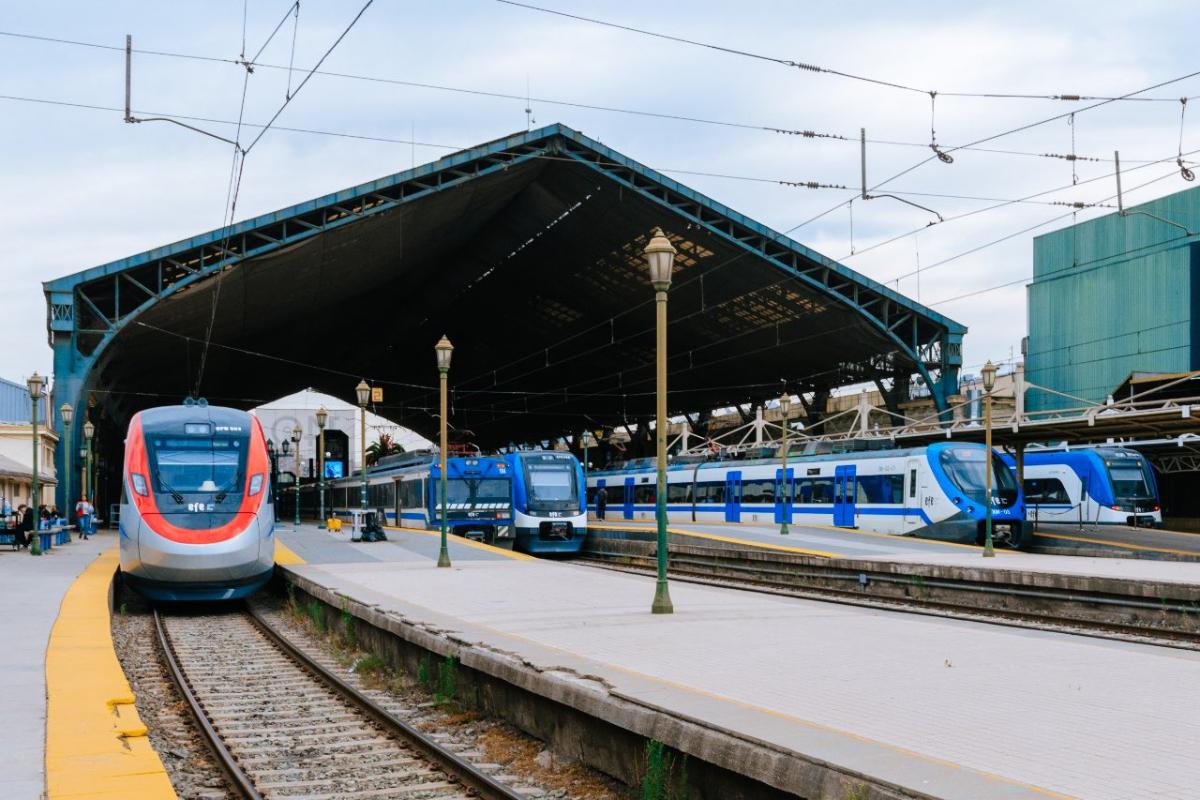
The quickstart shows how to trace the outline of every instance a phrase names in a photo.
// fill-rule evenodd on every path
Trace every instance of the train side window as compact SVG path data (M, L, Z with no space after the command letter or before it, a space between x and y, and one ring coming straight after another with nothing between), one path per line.
M915 468L910 470L909 477L909 498L916 498L917 482L917 471Z
M634 493L633 502L637 504L652 504L656 503L655 494L655 484L651 483L639 484L634 486Z
M764 480L755 480L743 481L742 503L770 503L774 502L775 489L775 481L770 479Z
M812 498L810 502L817 504L832 504L834 497L834 482L832 478L819 478L805 482L811 484Z
M724 498L725 486L723 482L717 481L708 481L704 482L697 482L695 490L696 503L717 504L724 504Z
M691 483L669 483L668 488L667 499L669 503L691 503Z
M903 496L903 475L860 475L857 479L858 488L857 497L858 501L879 504L901 504Z
M1029 504L1069 504L1070 500L1068 493L1061 481L1055 478L1043 478L1041 479L1025 479L1025 486L1026 499Z

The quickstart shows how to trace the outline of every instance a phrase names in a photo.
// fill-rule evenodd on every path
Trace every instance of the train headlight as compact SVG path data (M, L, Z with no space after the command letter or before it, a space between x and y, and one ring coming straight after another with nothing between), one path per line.
M148 496L148 488L146 479L141 473L131 473L131 480L134 491L139 495L144 496Z
M260 492L262 488L264 480L264 475L260 473L259 474L255 474L251 477L249 485L249 496L255 496Z

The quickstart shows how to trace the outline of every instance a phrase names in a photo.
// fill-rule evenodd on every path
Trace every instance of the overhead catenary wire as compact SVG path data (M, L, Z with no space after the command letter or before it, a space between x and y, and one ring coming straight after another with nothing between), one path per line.
M524 95L358 74L316 70L313 74L323 77L361 81L493 98L537 103L609 113L638 116L705 125L760 131L809 139L857 143L859 138L840 133L796 128L788 126L715 119L688 115L618 107L543 97L528 97ZM1032 158L1108 162L1107 158L1029 151L959 145L940 144L939 148ZM243 63L236 59L151 49L135 49L134 54L238 65ZM109 50L122 50L114 45L4 31L0 31L0 35L44 42ZM929 143L869 138L866 143L874 145L929 149ZM164 114L175 120L192 120L232 124L228 121L178 113ZM291 62L287 66L255 61L254 68L288 71L290 82ZM369 140L393 141L387 138L328 133ZM275 126L275 130L317 133L309 130ZM430 144L439 147L462 149L457 146Z
M806 62L758 53L739 48L702 41L664 33L514 0L493 0L502 4L664 40L776 64L809 72L831 75L912 93L933 94L965 98L1047 100L1076 102L1098 100L1110 101L1123 100L1134 100L1144 102L1174 102L1178 98L1143 98L1117 97L1072 93L1031 93L988 91L938 91L885 79L843 71Z

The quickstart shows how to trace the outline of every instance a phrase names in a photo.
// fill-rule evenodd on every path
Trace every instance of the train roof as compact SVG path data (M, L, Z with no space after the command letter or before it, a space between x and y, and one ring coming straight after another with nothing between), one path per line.
M927 446L886 450L870 450L812 455L789 455L789 465L819 463L835 461L856 461L917 456L924 457L929 448L942 449L947 446L983 448L983 444L953 441L955 442L939 442ZM668 472L672 472L761 465L779 463L779 457L768 458L717 460L702 462L673 463L668 465ZM646 472L655 471L654 458L641 460L636 466L626 468L589 471L589 477Z
M220 406L211 406L204 403L190 403L177 405L148 408L137 413L133 419L140 420L143 430L147 432L171 430L186 423L207 422L218 428L222 426L236 427L238 432L249 432L251 428L251 415L246 411Z

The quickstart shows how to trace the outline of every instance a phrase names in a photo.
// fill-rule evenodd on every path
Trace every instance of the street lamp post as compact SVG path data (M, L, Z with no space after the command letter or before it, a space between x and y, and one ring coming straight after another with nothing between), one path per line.
M448 414L447 391L448 372L450 367L453 346L444 334L435 346L437 368L439 373L440 403L440 445L439 450L440 470L440 549L437 567L450 567L451 563L448 555L447 534L447 484Z
M656 299L656 371L657 375L656 398L657 480L656 493L657 547L657 582L651 613L660 614L674 613L667 582L667 524L666 511L667 471L667 297L672 278L673 262L677 251L660 228L656 228L653 236L643 251L649 266L650 276Z
M324 498L324 471L325 443L324 434L328 413L324 406L320 406L316 412L316 418L319 430L318 481L319 507L319 529L326 529Z
M86 446L84 456L83 494L89 498L89 502L94 506L95 502L93 497L94 491L91 466L92 458L93 439L95 434L95 425L89 420L85 420L83 427Z
M68 403L63 403L60 409L60 416L63 424L64 440L63 462L65 467L64 472L64 498L66 519L69 526L72 519L72 506L70 502L71 494L70 488L72 471L70 467L71 457L71 426L73 419L73 407Z
M589 465L589 447L596 442L590 430L585 430L582 435L583 458L583 469L585 488L588 477Z
M990 359L981 370L984 393L985 431L985 530L984 557L994 557L993 540L992 501L992 453L991 394L994 387L997 369Z
M789 448L788 435L789 431L788 422L790 407L790 395L784 393L779 400L779 406L781 414L782 436L781 453L782 459L781 478L779 485L782 495L782 510L780 535L789 535L788 522L791 511L791 488L792 484L788 475L788 452Z
M295 479L294 483L295 493L295 500L294 523L296 529L298 530L300 525L300 483L301 461L301 450L300 445L302 434L302 428L297 424L293 427L291 439L295 453Z
M31 422L33 442L31 486L31 495L32 511L35 528L33 532L30 547L31 555L42 555L37 531L40 526L40 491L38 469L39 442L38 419L38 402L42 396L42 391L46 381L35 371L27 380L27 386L31 400Z
M366 427L365 423L366 407L370 397L370 386L362 379L355 389L360 410L360 458L361 462L360 505L362 511L367 511L368 499L365 448L366 450Z

